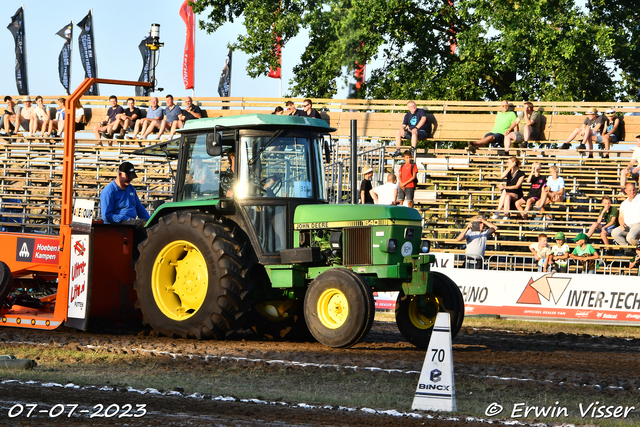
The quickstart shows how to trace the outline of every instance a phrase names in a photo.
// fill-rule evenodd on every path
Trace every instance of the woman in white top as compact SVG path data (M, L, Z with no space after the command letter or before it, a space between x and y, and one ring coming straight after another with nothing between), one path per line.
M564 202L564 193L565 183L563 178L559 176L559 171L557 166L553 165L549 169L550 176L547 178L547 182L543 188L542 194L540 199L535 206L540 208L541 212L545 212L545 207L550 203ZM552 219L552 216L547 216L548 221Z
M29 125L29 130L30 136L36 136L36 134L40 129L42 136L49 136L46 132L50 119L49 112L49 108L44 105L42 96L36 96L36 106Z

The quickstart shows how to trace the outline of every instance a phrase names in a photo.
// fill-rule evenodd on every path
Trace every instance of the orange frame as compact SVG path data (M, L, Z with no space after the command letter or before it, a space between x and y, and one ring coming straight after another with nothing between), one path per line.
M20 277L32 277L36 276L53 278L58 277L57 295L44 298L50 301L55 299L54 313L43 313L38 310L14 305L10 313L0 314L0 325L41 329L54 329L67 320L67 305L69 297L69 272L71 248L66 246L71 240L72 230L70 226L72 220L75 140L75 120L65 120L64 130L63 176L61 214L60 236L43 235L30 233L0 233L0 259L10 267L14 280ZM22 262L16 260L18 251L17 247L19 238L32 239L51 245L57 245L59 249L57 265L38 262ZM75 102L80 99L92 85L97 83L130 86L152 87L151 83L95 78L86 78L66 100L65 105L68 117L74 118Z

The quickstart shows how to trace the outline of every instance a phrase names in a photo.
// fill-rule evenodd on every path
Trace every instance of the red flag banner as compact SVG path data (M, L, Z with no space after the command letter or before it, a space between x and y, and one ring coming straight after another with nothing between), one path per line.
M281 38L280 36L276 36L276 42L274 48L275 53L278 60L279 67L276 69L270 68L270 71L267 77L279 79L281 78L281 64L282 60L281 55Z
M365 76L366 64L360 64L356 61L355 67L355 71L354 73L356 81L356 89L359 91L361 88L364 81Z
M194 67L195 45L195 17L193 13L192 8L189 4L189 0L185 0L180 9L180 15L185 23L186 27L186 37L184 53L183 68L183 80L185 85L185 89L194 89Z

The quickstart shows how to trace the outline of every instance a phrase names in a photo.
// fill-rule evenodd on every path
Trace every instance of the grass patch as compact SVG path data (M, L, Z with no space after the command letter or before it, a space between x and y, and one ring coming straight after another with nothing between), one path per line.
M465 316L463 327L499 329L517 331L547 333L552 334L559 333L581 335L616 337L629 338L640 338L640 328L636 326L604 325L598 324L580 324L565 322L539 322L519 320L507 320L492 316Z

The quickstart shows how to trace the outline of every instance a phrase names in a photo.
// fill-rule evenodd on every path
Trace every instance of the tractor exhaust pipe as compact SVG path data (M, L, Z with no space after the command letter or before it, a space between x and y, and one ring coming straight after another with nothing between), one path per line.
M351 148L350 169L351 191L351 204L358 204L358 174L357 141L357 120L353 119L350 122L350 136Z

